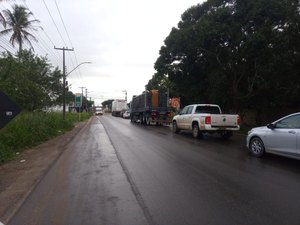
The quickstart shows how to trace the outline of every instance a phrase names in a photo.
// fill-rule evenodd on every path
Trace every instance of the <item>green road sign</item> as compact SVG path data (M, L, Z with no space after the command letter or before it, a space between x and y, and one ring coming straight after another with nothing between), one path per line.
M75 107L81 107L81 94L76 94L75 97Z

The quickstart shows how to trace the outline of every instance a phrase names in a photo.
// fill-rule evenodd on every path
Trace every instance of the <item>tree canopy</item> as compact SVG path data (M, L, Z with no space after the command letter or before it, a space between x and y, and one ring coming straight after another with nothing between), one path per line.
M300 81L299 77L300 65L300 4L298 0L255 0L251 1L237 0L210 0L192 7L183 13L177 28L173 28L160 50L160 55L155 64L156 72L146 86L148 89L166 88L166 82L172 94L180 96L185 104L192 103L216 103L222 105L226 110L239 111L246 108L259 109L266 107L296 107L300 99Z
M108 99L110 100L107 100L101 103L104 109L105 108L106 109L107 107L107 109L111 110L112 104L112 102L115 100L111 99Z
M39 110L46 107L61 103L62 99L61 97L63 88L61 71L57 68L53 69L47 58L34 55L31 51L25 50L19 52L17 56L13 56L9 54L4 54L0 59L0 90L4 91L8 95L23 109L31 111L35 110ZM74 101L74 95L72 94L67 101Z

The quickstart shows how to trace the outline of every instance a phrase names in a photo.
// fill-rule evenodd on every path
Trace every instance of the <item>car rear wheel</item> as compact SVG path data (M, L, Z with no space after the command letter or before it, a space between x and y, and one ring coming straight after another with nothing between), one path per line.
M257 137L253 137L255 138L252 138L249 145L249 149L252 155L256 156L254 157L259 157L263 156L263 155L265 152L265 148L263 143L261 139Z

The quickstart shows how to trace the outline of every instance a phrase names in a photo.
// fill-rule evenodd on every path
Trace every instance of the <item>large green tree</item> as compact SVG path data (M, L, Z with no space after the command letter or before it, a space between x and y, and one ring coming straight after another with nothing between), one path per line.
M35 24L39 23L39 20L35 19L31 20L30 18L33 14L33 13L23 6L14 4L12 7L12 10L8 9L4 10L2 16L5 20L2 19L1 21L4 21L5 29L0 32L1 35L11 35L10 40L11 44L15 47L16 43L19 47L20 52L23 48L23 43L27 43L31 46L32 50L33 48L32 44L30 40L33 40L37 42L37 40L34 35L30 33L30 30L36 30Z
M112 106L112 102L115 100L112 99L108 99L110 100L107 100L101 103L104 109L106 109L107 107L107 109L111 110Z
M63 88L61 71L56 68L54 70L46 58L34 55L31 51L24 50L19 52L17 56L13 56L9 54L4 54L0 59L0 89L10 96L22 109L31 111L43 109L43 108L61 103L61 97Z
M210 0L192 7L184 12L177 28L173 28L169 35L165 40L165 45L161 47L160 55L155 64L157 72L147 85L157 84L167 77L172 84L172 92L178 93L186 103L203 102L218 103L228 110L239 111L245 108L253 108L258 110L268 107L296 107L300 99L300 81L299 77L300 61L300 5L298 0L255 0L251 1L239 0Z

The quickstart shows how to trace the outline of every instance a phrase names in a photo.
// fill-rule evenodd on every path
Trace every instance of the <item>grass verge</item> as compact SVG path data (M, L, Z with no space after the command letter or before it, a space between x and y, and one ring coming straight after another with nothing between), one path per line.
M24 112L19 115L5 127L0 130L0 165L8 161L12 160L16 158L16 153L32 147L44 142L54 137L64 133L70 130L74 127L77 122L82 121L87 119L92 115L89 113L81 113L80 116L76 113L66 113L66 118L64 121L63 118L62 113L50 113L36 112L32 113Z

